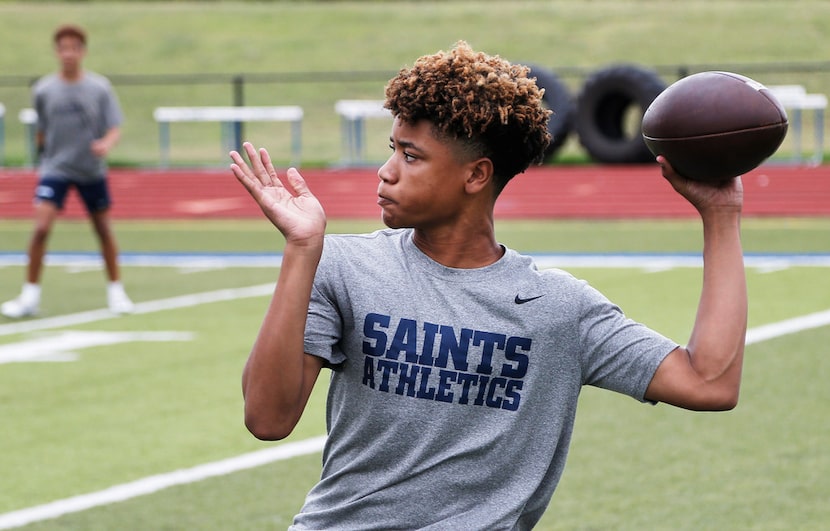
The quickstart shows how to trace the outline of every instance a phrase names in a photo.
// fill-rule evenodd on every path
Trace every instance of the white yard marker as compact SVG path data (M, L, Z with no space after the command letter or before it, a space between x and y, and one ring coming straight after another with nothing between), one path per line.
M68 330L53 335L38 337L10 344L0 345L0 364L20 362L65 362L77 360L79 356L76 351L88 348L129 342L148 341L166 342L175 341L189 341L195 339L195 334L188 332L164 331L135 331L121 332Z
M134 313L142 314L209 303L252 297L263 296L273 293L275 283L271 283L243 288L227 289L174 297L166 299L136 303ZM101 309L53 317L4 324L0 325L0 336L78 325L120 317L105 309Z

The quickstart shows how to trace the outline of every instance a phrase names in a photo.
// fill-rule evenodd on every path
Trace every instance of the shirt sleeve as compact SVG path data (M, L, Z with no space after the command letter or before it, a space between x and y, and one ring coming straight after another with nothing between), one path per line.
M595 289L587 287L586 296L582 302L580 321L580 339L582 343L583 384L623 393L643 402L646 390L658 367L669 353L679 346L676 342L649 328L627 317L618 306L612 303Z
M346 360L346 356L341 347L340 341L343 333L343 320L337 303L336 288L336 270L334 266L337 262L336 251L327 239L315 276L306 322L304 342L304 348L306 353L322 358L330 366L336 366L341 364Z
M32 95L32 105L36 113L36 121L35 125L36 131L42 132L46 130L46 117L44 97L41 91L40 91L36 85Z
M104 124L106 131L120 126L123 122L123 115L117 95L109 82L105 82L105 93L103 114L104 118Z

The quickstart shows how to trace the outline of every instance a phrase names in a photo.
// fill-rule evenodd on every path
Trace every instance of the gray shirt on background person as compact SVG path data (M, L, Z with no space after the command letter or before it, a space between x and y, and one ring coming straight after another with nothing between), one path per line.
M62 178L80 183L87 183L104 178L107 170L106 161L92 153L90 146L93 141L104 136L108 130L121 125L123 116L116 96L108 78L87 70L79 81L67 82L55 74L44 76L33 87L33 103L37 116L37 130L43 133L44 147L39 164L39 177Z

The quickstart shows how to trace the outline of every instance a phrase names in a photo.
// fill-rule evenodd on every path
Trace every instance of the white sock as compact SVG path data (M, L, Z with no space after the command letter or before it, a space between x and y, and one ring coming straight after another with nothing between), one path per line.
M34 302L35 303L39 303L41 294L41 285L34 283L26 282L23 286L21 293L21 299L28 303Z
M112 281L108 283L108 288L107 288L109 293L116 292L123 292L124 290L122 283L119 281Z

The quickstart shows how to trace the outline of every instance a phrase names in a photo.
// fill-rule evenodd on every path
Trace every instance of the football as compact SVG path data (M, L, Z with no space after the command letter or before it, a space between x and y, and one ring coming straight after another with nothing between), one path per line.
M737 73L711 71L693 74L675 82L658 95L644 113L642 121L642 136L652 154L665 156L678 174L693 180L719 184L754 169L775 152L783 141L788 127L786 111L772 93L760 83Z

